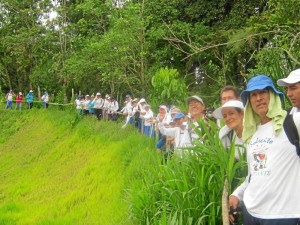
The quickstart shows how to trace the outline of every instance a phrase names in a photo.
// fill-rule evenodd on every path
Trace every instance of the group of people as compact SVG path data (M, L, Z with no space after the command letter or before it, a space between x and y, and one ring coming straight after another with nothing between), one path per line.
M112 96L109 96L107 93L103 99L101 93L97 92L96 96L87 94L86 95L78 96L75 101L75 106L77 110L79 116L84 115L95 115L98 120L102 119L107 120L111 120L116 121L118 118L119 104L117 100Z
M271 78L265 75L259 75L252 77L247 83L247 87L240 93L234 86L227 86L221 90L220 97L222 105L212 113L220 128L218 136L226 149L235 144L235 157L238 161L242 153L247 155L248 175L245 180L229 197L230 221L235 224L236 216L241 213L238 209L242 208L243 220L243 225L296 225L300 223L300 196L298 192L300 188L300 152L300 69L295 69L287 77L278 80L276 85L286 87L286 93L293 107L287 111L283 109L284 95L275 86ZM145 98L137 99L129 95L125 96L124 108L120 108L117 100L112 96L106 95L102 98L101 94L97 93L94 97L87 95L78 97L75 102L76 108L80 115L94 114L98 120L102 119L116 121L119 115L126 117L123 128L129 124L137 128L139 132L151 137L158 136L156 147L159 151L171 152L183 157L188 148L194 146L195 141L204 142L204 137L199 136L197 129L201 129L198 123L201 119L205 122L208 119L204 102L201 97L196 95L186 98L187 112L183 112L177 107L173 106L169 108L165 105L160 105L156 116ZM5 108L11 108L14 94L11 90L6 97L7 103ZM22 93L20 92L16 98L16 108L22 108ZM28 107L32 107L33 97L32 90L26 96Z
M229 197L230 221L236 224L236 215L243 213L243 225L300 225L300 196L298 192L300 188L300 154L300 68L291 72L288 76L277 81L278 86L285 87L287 96L294 107L287 110L283 109L284 94L276 88L271 78L265 75L257 75L248 80L246 88L240 94L236 88L229 86L224 87L220 94L222 105L212 113L220 127L219 137L225 148L235 145L235 160L239 160L241 154L246 154L248 169L248 174L244 181ZM208 120L203 99L196 95L186 98L188 112L184 113L174 106L169 109L164 105L159 106L158 116L145 116L149 106L144 99L131 101L130 96L126 96L127 105L122 113L127 112L129 124L131 120L130 112L139 112L139 118L145 121L144 127L148 122L155 127L151 130L159 133L159 139L156 146L159 150L170 141L173 148L169 150L183 158L185 152L191 152L190 147L194 146L195 142L205 143L205 137L200 137L196 129L201 129L198 124L199 120ZM149 135L146 126L144 132Z
M6 104L5 108L8 109L12 109L13 107L13 102L15 102L15 109L22 110L23 102L23 96L22 92L18 92L17 96L13 91L14 90L10 90L6 95ZM34 98L33 90L30 90L26 95L25 97L28 110L29 108L30 110L33 106ZM45 91L41 98L43 105L44 108L48 108L49 102L49 96L47 91Z
M246 150L248 170L248 175L245 180L229 197L230 219L232 223L236 223L236 216L241 212L237 209L242 209L243 219L243 225L296 225L300 223L300 196L298 192L300 188L300 146L299 138L300 130L300 69L292 71L286 78L277 80L277 85L286 88L287 96L292 104L292 108L288 110L284 110L282 105L284 98L283 93L278 90L268 76L262 75L255 76L248 81L246 89L242 91L240 96L234 94L234 89L229 99L227 94L221 93L222 106L214 111L214 116L218 119L222 119L226 125L220 129L219 137L226 148L235 142L236 147L236 155L237 161L242 149L238 147L242 145Z
M223 88L220 95L222 105L212 113L220 127L219 137L225 148L235 145L235 159L239 160L241 154L246 154L248 169L248 174L244 181L229 197L230 219L232 223L236 223L236 216L242 212L238 209L242 209L243 225L300 225L300 196L298 192L300 188L300 143L299 139L300 133L300 69L295 69L286 78L278 79L277 86L285 87L287 96L293 106L287 110L283 109L284 94L276 88L271 78L265 75L257 75L248 80L246 88L239 93L237 89L231 86ZM186 102L188 111L184 113L174 106L169 109L164 105L159 106L159 111L156 117L143 117L145 108L151 107L143 102L127 100L132 103L133 108L136 107L140 117L145 121L155 125L153 130L159 133L159 139L156 146L159 150L170 141L172 146L171 151L181 157L187 152L191 152L188 148L194 146L195 141L205 144L205 137L200 137L196 129L201 129L198 124L199 120L208 120L204 102L198 95L187 97ZM128 107L126 112L131 112ZM149 134L145 127L145 132Z

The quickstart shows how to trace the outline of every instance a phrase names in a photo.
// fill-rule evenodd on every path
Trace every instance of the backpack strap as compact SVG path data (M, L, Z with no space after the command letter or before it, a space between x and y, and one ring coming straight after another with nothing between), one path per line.
M232 143L234 135L234 131L232 130L230 130L227 135L230 141L230 143Z
M299 135L295 124L293 119L293 115L290 114L291 109L287 110L287 115L284 121L283 126L286 134L291 144L293 144L296 148L297 155L300 157L300 146Z

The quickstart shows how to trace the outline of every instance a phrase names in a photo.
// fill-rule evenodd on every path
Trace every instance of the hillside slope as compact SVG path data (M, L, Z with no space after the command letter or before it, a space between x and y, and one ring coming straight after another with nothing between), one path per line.
M155 142L140 135L132 128L120 129L121 125L117 123L97 121L93 118L87 118L77 121L74 113L52 110L34 109L20 112L0 110L0 126L1 130L0 145L0 224L86 224L114 225L133 224L128 218L128 206L125 200L126 196L124 190L129 188L134 183L138 183L142 176L140 172L141 168L151 164L156 152L152 151Z

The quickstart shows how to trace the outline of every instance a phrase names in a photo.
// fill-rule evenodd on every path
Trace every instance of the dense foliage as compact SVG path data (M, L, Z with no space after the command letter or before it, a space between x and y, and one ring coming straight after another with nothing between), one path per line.
M226 0L216 1L194 0L136 0L128 1L121 7L116 7L112 0L66 0L10 1L0 0L1 15L0 20L0 89L6 93L9 89L26 92L30 89L47 89L52 95L64 91L70 99L72 87L76 92L91 93L112 93L119 97L129 92L136 96L151 97L155 88L151 84L152 77L162 68L176 69L179 74L178 78L188 89L179 96L196 92L209 102L215 102L218 97L217 93L224 84L228 83L242 87L245 77L257 73L265 73L275 77L280 76L299 66L299 17L300 3L296 0L256 0L250 1L242 0L232 1Z

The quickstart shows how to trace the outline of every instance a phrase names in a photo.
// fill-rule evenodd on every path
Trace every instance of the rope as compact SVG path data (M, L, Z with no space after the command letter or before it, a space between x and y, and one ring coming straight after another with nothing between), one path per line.
M63 103L65 104L61 103L54 103L48 102L49 105L63 105L61 106L69 105L73 105L76 103ZM30 102L33 103L44 103L44 101L32 101L34 102ZM7 101L0 101L0 103L7 103ZM27 103L29 102L21 101L21 103ZM17 102L17 100L12 100L12 102Z

